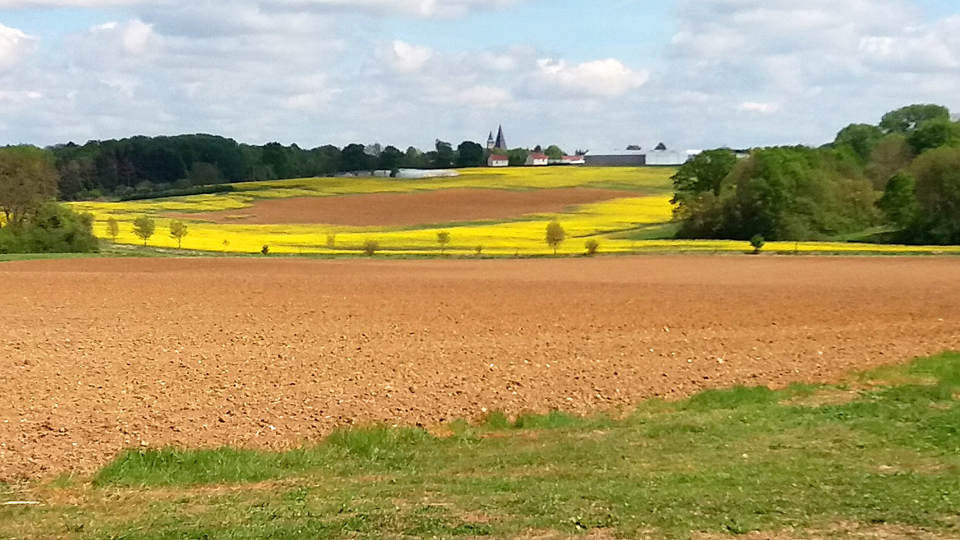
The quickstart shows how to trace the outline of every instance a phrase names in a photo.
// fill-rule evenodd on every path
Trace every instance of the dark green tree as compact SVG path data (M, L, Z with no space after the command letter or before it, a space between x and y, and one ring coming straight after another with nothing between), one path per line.
M485 150L480 144L470 141L464 141L457 147L457 166L462 168L471 167L479 167L485 165Z
M704 152L694 157L681 166L672 177L675 195L671 202L675 205L674 211L676 216L682 218L688 216L690 211L690 202L703 193L711 193L715 196L719 196L723 180L730 174L737 163L737 158L734 152L728 149L718 149Z
M916 183L913 177L906 173L900 171L889 180L883 195L876 204L883 212L889 222L902 228L909 226L915 221L918 212L916 193Z
M906 134L911 132L926 122L938 120L950 121L950 110L944 106L929 104L914 104L890 112L883 116L879 127L886 133L895 133Z
M50 152L31 146L17 146L13 147L0 148L0 211L4 216L3 225L10 227L20 227L30 220L43 204L56 198L59 179L54 163L54 156Z
M861 164L866 164L870 159L875 146L884 136L883 130L876 126L867 124L851 124L840 131L836 137L834 144L835 147L848 147L860 160Z
M383 149L378 157L378 163L377 168L381 170L388 170L393 171L398 169L401 167L404 155L399 149L393 146L388 146Z
M563 158L565 154L562 149L555 145L551 145L543 152L552 160L558 160Z
M917 127L907 135L907 142L915 154L918 155L928 150L945 146L960 146L960 125L949 120L938 119L925 122Z
M435 152L433 160L433 166L437 168L448 168L453 166L456 159L456 156L451 144L447 142L437 139L435 142Z
M366 171L371 170L371 157L365 151L364 145L358 144L350 144L343 148L340 158L340 171L345 172Z
M909 170L916 182L917 217L912 230L912 240L916 242L942 244L960 244L960 148L943 147L929 151L918 157Z

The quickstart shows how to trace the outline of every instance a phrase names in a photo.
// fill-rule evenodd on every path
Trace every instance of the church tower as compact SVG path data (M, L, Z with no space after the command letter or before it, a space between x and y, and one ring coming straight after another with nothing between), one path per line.
M492 151L495 147L495 141L493 133L491 131L488 138L487 143L487 149L488 151Z
M494 147L495 149L504 151L508 150L503 130L501 125L499 128L498 134L495 143Z

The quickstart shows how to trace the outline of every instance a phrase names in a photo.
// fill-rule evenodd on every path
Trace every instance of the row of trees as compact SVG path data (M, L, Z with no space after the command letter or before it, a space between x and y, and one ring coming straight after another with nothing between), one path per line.
M40 253L93 252L98 251L98 243L92 232L93 217L89 215L80 215L55 201L59 179L54 163L54 157L49 151L27 146L0 148L0 253Z
M58 189L63 200L76 200L106 196L136 198L209 192L202 188L235 182L323 176L348 172L410 168L459 168L485 166L488 155L485 147L476 142L464 141L455 148L448 142L437 139L433 149L425 152L413 147L402 150L393 146L350 144L342 148L330 145L309 149L272 143L261 146L240 144L233 140L217 136L200 134L169 137L135 137L121 140L91 141L81 146L73 143L51 147L60 179ZM517 149L509 152L511 164L523 165L529 150ZM560 158L563 152L555 145L546 150Z
M673 178L675 215L681 222L680 236L690 238L721 238L745 240L760 236L768 240L815 240L859 233L878 226L890 232L881 240L937 244L960 243L960 124L951 120L949 109L936 105L913 105L885 114L878 125L852 124L839 132L834 142L821 148L785 147L757 149L741 160L727 148L704 152L681 167Z

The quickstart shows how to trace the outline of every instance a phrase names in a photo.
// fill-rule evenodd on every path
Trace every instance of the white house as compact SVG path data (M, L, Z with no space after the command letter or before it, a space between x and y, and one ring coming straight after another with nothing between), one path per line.
M526 166L547 166L550 160L548 156L542 153L530 153L525 163Z
M488 159L488 167L509 167L509 160L508 156L492 154Z

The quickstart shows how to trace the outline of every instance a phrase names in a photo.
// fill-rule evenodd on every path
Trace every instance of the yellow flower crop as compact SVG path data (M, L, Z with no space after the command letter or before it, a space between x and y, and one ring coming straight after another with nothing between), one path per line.
M473 255L480 246L484 255L543 255L553 253L545 240L546 225L554 219L560 222L567 236L559 248L560 254L584 253L587 239L597 239L601 253L658 252L744 252L752 250L747 242L728 241L634 240L617 239L636 229L668 224L672 220L670 168L621 168L551 167L547 168L463 169L458 177L426 179L354 178L318 178L235 184L235 192L142 201L110 203L92 202L72 203L73 209L95 215L95 234L107 238L106 221L112 217L121 224L117 243L136 245L143 243L132 232L132 221L144 214L156 220L156 233L147 243L153 247L176 248L178 242L169 235L170 220L178 219L188 223L189 233L183 240L184 249L213 252L256 253L267 244L271 253L288 254L358 253L369 239L378 242L381 252L410 255L439 253L438 231L449 231L451 241L444 247L448 254ZM404 228L319 225L277 225L221 224L189 218L189 214L249 208L256 200L301 197L330 197L349 194L398 193L452 189L538 190L578 187L637 192L636 196L583 205L562 213L529 215L511 221ZM765 253L928 253L934 251L960 253L960 247L934 248L865 244L769 242L764 248ZM332 235L333 247L327 245Z

